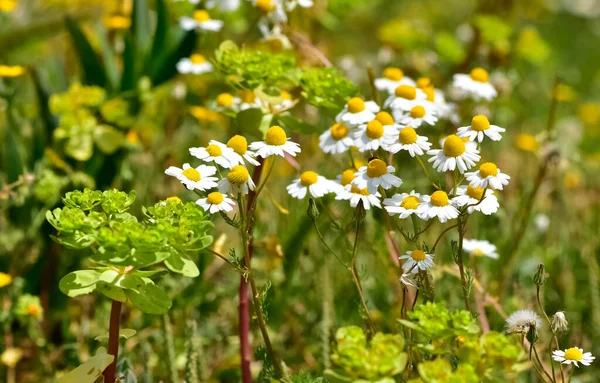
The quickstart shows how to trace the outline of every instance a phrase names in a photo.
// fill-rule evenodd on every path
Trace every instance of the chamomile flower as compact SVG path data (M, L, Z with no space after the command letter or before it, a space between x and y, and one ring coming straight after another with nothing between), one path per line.
M415 213L421 202L421 195L413 190L409 193L405 193L397 194L393 195L392 198L386 198L383 203L389 215L394 216L392 215L399 214L399 219L404 219Z
M206 59L203 55L199 54L193 54L188 58L184 58L179 61L176 66L179 73L184 74L190 74L199 75L204 73L213 72L213 65L209 62Z
M250 144L250 150L256 151L256 155L265 158L272 155L278 155L284 157L286 153L293 157L301 151L299 145L299 144L289 141L284 130L279 126L272 126L267 132L265 139L265 141L254 142Z
M422 124L433 125L438 121L437 112L435 107L433 104L425 102L420 102L414 104L410 110L406 113L394 111L394 116L400 123L404 125L409 126L416 128L420 127Z
M289 12L293 11L296 7L297 6L299 6L303 8L309 8L313 6L314 4L313 0L289 0L286 6L287 11Z
M220 192L210 192L206 198L197 199L196 203L211 214L221 211L228 212L232 211L235 204L233 200Z
M453 206L447 193L443 191L439 190L430 195L421 195L421 202L418 207L416 213L418 217L424 220L428 220L437 217L441 223L444 223L450 219L454 219L458 217L459 213L457 209Z
M505 129L495 125L491 125L487 117L483 115L477 115L472 118L471 126L459 127L457 130L457 135L462 138L468 137L470 141L475 141L482 142L485 136L489 138L493 141L499 141L502 137L500 133L505 132Z
M344 108L336 117L336 122L343 122L353 127L359 125L364 124L376 118L375 113L379 112L380 108L374 101L365 101L358 97L352 97L347 103Z
M383 146L385 138L391 134L395 130L389 126L385 127L378 119L374 119L365 124L360 125L354 135L354 146L359 148L360 152L371 151L376 151L379 147Z
M257 8L262 14L272 22L276 24L279 23L283 23L287 21L287 15L283 6L282 0L252 0L253 6ZM268 21L263 19L265 23Z
M214 109L218 111L224 111L228 110L239 111L240 105L242 102L240 98L236 97L229 93L224 92L218 95L215 101Z
M356 178L355 175L358 169L353 168L349 168L341 174L336 177L336 180L332 180L330 186L333 192L339 194L345 191L350 191L352 181Z
M258 26L263 36L262 41L274 52L282 52L280 51L291 49L292 45L288 37L283 33L281 28L279 25L275 25L271 30L268 25L263 23Z
M463 140L456 135L449 135L444 142L443 149L428 150L427 154L432 155L428 162L433 162L433 167L440 172L444 172L458 168L461 174L475 165L476 161L480 161L479 151L475 149L466 146Z
M476 100L484 99L489 101L497 96L497 91L489 82L489 76L487 71L482 68L475 68L468 74L455 74L453 77L453 82L452 86L456 89L460 96L465 97L470 97Z
M402 180L393 174L395 170L394 166L389 166L382 160L376 158L371 160L370 160L368 164L359 168L355 175L356 178L352 181L352 185L356 186L360 189L368 188L369 193L374 194L379 186L387 190L394 186L397 187L402 184Z
M175 177L189 190L193 190L197 189L202 191L217 187L217 177L213 177L217 170L214 166L201 165L195 168L191 167L189 163L185 163L182 168L171 166L165 170L165 174Z
M394 67L388 67L383 72L383 77L375 79L374 83L376 88L380 91L384 91L389 93L393 93L398 86L403 85L407 85L414 86L415 82L410 78L404 75L404 72L400 68Z
M206 31L212 31L216 32L221 30L223 26L224 22L221 20L214 20L210 18L210 14L205 10L196 10L191 18L186 16L180 18L180 24L181 28L187 31L191 30Z
M410 112L415 103L426 100L426 94L422 90L410 85L400 85L395 89L393 94L387 98L384 104L384 108L388 108L392 109L394 115Z
M415 157L415 155L422 155L431 148L431 144L426 137L417 135L416 130L409 126L401 129L397 135L386 137L384 148L391 153L396 153L402 150L408 151L411 157Z
M497 212L499 205L497 197L494 194L493 190L487 189L480 187L473 187L472 185L464 186L465 185L457 187L456 196L453 200L455 205L459 207L470 205L466 211L471 214L475 211L479 211L485 215L490 215Z
M506 320L505 325L505 329L507 334L519 334L526 335L531 332L536 332L541 328L542 324L542 320L534 311L530 310L518 310L510 315Z
M553 359L556 361L566 365L573 364L578 368L580 363L585 366L588 366L594 361L595 357L589 352L584 353L582 348L574 347L561 351L563 350L557 350L553 351Z
M371 206L381 208L381 204L380 200L381 194L378 192L370 193L367 188L360 188L356 186L352 185L348 185L343 189L337 191L336 200L346 200L350 201L351 207L356 208L361 201L365 210L370 210Z
M223 12L230 12L234 11L238 9L240 5L240 0L209 0L205 3L207 8L212 8L216 6L218 6L219 10ZM199 0L193 0L197 3L195 4L199 3Z
M248 170L245 166L241 165L236 165L231 168L226 177L218 182L218 188L221 193L229 193L233 195L240 193L247 194L249 189L254 190L255 186L254 182L250 176Z
M247 90L239 91L239 97L241 101L240 106L240 110L245 110L255 108L261 108L262 106L261 100L257 98L255 92Z
M463 250L473 256L484 256L489 257L494 259L498 259L499 257L496 246L485 240L479 240L463 239Z
M332 127L321 134L319 138L319 145L325 154L326 153L337 154L345 152L354 144L354 140L350 135L350 129L343 123L335 123Z
M232 166L239 165L243 165L245 159L250 165L258 166L260 163L253 158L257 155L252 151L248 150L248 146L247 139L240 135L236 135L228 140L227 145L228 148L232 149L233 153L230 153L229 160Z
M319 175L315 172L311 171L304 171L299 178L293 181L287 188L288 193L293 197L299 199L303 199L308 192L312 198L320 198L332 191L330 186L331 182L324 177Z
M219 165L225 168L231 168L232 166L230 159L233 157L233 150L225 145L217 141L213 140L205 147L194 147L189 149L190 154L195 157L205 162L214 162Z
M393 135L399 132L399 130L403 128L403 126L395 122L394 119L390 113L383 111L377 113L375 119L379 121L383 126L387 134L391 134Z
M417 273L421 270L425 271L433 266L434 264L433 260L434 256L417 249L411 251L407 251L405 255L400 256L399 259L404 261L402 266L404 270L413 274Z
M469 172L465 173L466 180L474 187L478 187L489 188L493 190L503 190L503 186L508 185L510 176L501 172L499 168L493 162L487 162L482 164L476 172Z

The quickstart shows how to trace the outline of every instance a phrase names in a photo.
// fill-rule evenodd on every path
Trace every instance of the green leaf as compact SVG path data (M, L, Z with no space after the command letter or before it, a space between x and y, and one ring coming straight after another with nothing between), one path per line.
M127 290L125 293L135 307L146 313L153 314L162 314L167 312L170 308L172 303L164 291L154 284L154 282L148 278L134 277L136 280L136 290Z
M100 378L103 372L114 360L114 356L106 353L106 349L102 348L93 357L67 374L57 379L57 383L94 383Z
M419 330L420 329L418 325L417 324L410 321L401 319L397 319L398 322L402 324L402 325L411 329Z
M70 297L75 297L93 292L96 288L96 284L102 274L95 270L79 270L68 274L59 281L59 290Z
M318 133L322 132L322 129L315 125L305 123L305 122L298 120L294 117L290 116L281 116L277 115L277 122L283 127L293 132L305 134L309 135Z
M93 136L86 133L75 135L70 137L67 142L65 148L65 152L70 156L79 161L85 162L91 158L93 153Z
M197 34L193 31L189 31L181 39L175 48L169 50L159 58L155 60L152 66L148 72L150 78L153 85L159 85L173 78L177 73L176 65L180 59L191 55L195 48L197 39Z
M154 36L153 41L152 49L149 61L147 67L149 67L151 63L161 55L165 46L168 33L168 10L164 0L156 0L156 28Z
M172 271L183 275L189 277L195 277L199 276L199 270L195 263L187 257L179 255L178 253L173 253L169 258L164 261L165 265Z
M123 73L121 79L121 91L125 91L134 89L136 83L135 68L135 48L134 43L131 36L128 33L124 38L123 65Z
M2 169L6 174L8 184L18 180L19 176L23 174L25 170L23 155L19 149L20 147L15 131L18 128L13 120L12 111L12 107L9 105L7 112L8 122L4 128L4 157L2 160Z
M98 147L103 153L108 155L113 153L124 144L125 140L125 135L121 132L113 127L108 125L98 125L95 129L93 134L95 142Z
M143 62L148 53L148 49L150 46L152 36L151 32L148 8L146 0L134 0L133 5L131 30L133 34L136 45L136 58Z
M131 275L132 275L144 278L155 278L168 274L168 270L164 269L159 269L155 270L138 270L134 271Z
M137 331L133 329L129 329L125 328L127 329L120 329L119 332L119 338L129 339L130 338L134 336L137 332ZM108 332L106 333L93 338L97 341L101 341L101 342L109 339L109 334Z
M81 66L83 71L84 83L88 85L97 85L103 87L105 87L107 83L107 77L104 66L81 29L77 21L70 17L66 17L65 23L74 45L75 50L79 58Z
M96 284L96 290L111 299L122 302L125 302L127 298L123 289L121 288L106 282L98 281Z
M240 130L243 134L256 132L259 128L261 124L264 114L260 108L251 108L240 112L237 114L236 121Z

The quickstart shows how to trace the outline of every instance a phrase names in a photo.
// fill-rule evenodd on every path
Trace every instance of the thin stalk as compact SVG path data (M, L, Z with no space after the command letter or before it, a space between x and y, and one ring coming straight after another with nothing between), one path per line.
M463 259L463 240L465 231L463 225L462 217L458 216L458 234L459 236L458 241L457 260L457 264L459 268L463 293L466 309L471 313L471 308L469 296L467 283L464 270Z
M550 319L544 309L542 302L542 295L541 286L537 285L536 297L539 308L547 322L550 330L552 334L552 338L548 350L550 358L550 362L552 370L553 382L556 383L554 363L552 356L552 347L551 347L553 340L556 344L556 349L560 349L558 341L557 336L552 326ZM564 374L562 363L559 363L561 373L561 377L562 383L564 383Z
M541 370L542 370L545 375L550 381L551 382L555 381L546 370L543 366L543 365L540 359L536 348L534 344L532 344L532 348L534 352L534 354L539 365Z
M440 234L434 243L434 244L430 251L431 253L435 253L435 250L440 240L443 236L446 233L454 228L458 226L458 224L457 224L450 226L440 233Z
M362 219L359 217L357 217L357 221L356 230L353 248L351 259L351 272L360 296L362 305L367 317L367 323L370 329L371 334L375 334L376 330L374 323L371 318L370 313L367 306L359 276L356 268L356 264L355 260L358 244L358 239L360 230L360 226Z
M114 300L112 302L110 317L109 328L108 354L113 356L114 358L113 362L104 370L104 383L114 383L116 379L116 366L118 357L119 339L119 331L122 302Z
M441 187L434 182L421 158L418 155L414 157L418 160L418 161L422 168L426 176L434 187L439 190L441 190Z
M164 313L162 317L163 322L165 337L166 340L165 345L167 353L167 362L170 378L172 383L178 383L179 381L178 370L177 370L175 350L173 329L168 315Z

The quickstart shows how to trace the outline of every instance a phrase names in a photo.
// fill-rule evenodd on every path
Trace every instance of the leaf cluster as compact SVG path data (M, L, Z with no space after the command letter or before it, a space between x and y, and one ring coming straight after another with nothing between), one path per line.
M303 71L300 81L303 97L305 97L308 103L314 106L320 107L340 109L349 99L358 94L358 89L356 85L346 78L335 68L309 68Z

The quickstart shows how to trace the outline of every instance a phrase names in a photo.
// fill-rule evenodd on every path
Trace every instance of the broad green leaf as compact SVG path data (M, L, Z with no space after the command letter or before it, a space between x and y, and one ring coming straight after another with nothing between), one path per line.
M83 72L84 82L87 85L97 85L105 88L107 82L107 78L104 66L81 29L78 22L74 19L70 17L66 17L65 23L71 37L82 67Z
M260 108L252 108L244 110L238 113L236 119L237 124L241 132L245 134L247 133L250 134L256 132L259 128L264 115Z
M67 142L65 148L65 152L70 156L75 159L79 161L85 162L91 158L93 153L93 137L88 134L79 134L70 137Z
M7 116L7 123L4 127L4 148L3 152L4 156L2 160L2 171L6 173L8 184L17 181L20 175L24 174L25 168L23 154L20 149L20 145L17 139L16 133L18 126L14 121L12 107L10 103L6 112Z
M125 143L125 135L113 127L108 125L98 125L94 131L94 139L99 149L105 154L112 154Z
M132 275L145 278L155 278L168 274L168 270L164 269L159 269L155 270L137 270L130 274Z
M136 83L135 66L135 48L133 40L131 35L127 34L124 38L124 49L122 57L123 65L123 71L121 79L121 91L125 91L134 89Z
M199 274L199 270L195 263L191 260L186 257L181 255L177 253L172 253L171 257L170 257L164 261L166 266L172 271L183 275L189 277L197 277Z
M401 319L397 319L398 322L404 326L413 329L418 330L420 329L418 325L416 323L406 320Z
M123 288L127 288L124 282L128 274L121 274L116 271L111 269L105 271L99 276L98 280L117 287Z
M128 339L134 336L137 332L137 331L133 329L129 329L125 328L127 329L120 329L119 332L119 337L121 338ZM107 331L107 333L100 335L95 338L93 338L97 341L101 341L101 342L109 339L109 334Z
M105 282L99 281L96 284L96 290L111 299L122 302L125 302L127 298L123 289L114 285Z
M106 353L105 349L99 350L94 356L84 363L64 376L58 378L57 383L94 383L100 378L103 372L114 360L114 356Z
M170 308L172 303L165 292L157 286L155 285L153 281L147 278L135 277L137 286L136 290L127 290L125 293L135 307L146 313L153 314L162 314L167 312Z
M163 261L171 256L171 252L143 252L137 251L132 255L131 260L132 264L138 268L142 268L150 266L159 263Z
M132 22L130 31L132 31L136 47L136 59L140 61L138 65L142 66L148 56L152 37L150 27L149 12L147 2L146 0L133 0Z
M92 292L96 289L96 284L100 277L101 273L95 270L79 270L68 274L59 281L59 289L65 294L70 297L74 297L87 294Z
M153 40L152 50L147 67L151 64L152 61L156 59L161 55L166 43L166 39L168 34L168 10L164 0L156 0L156 28Z

